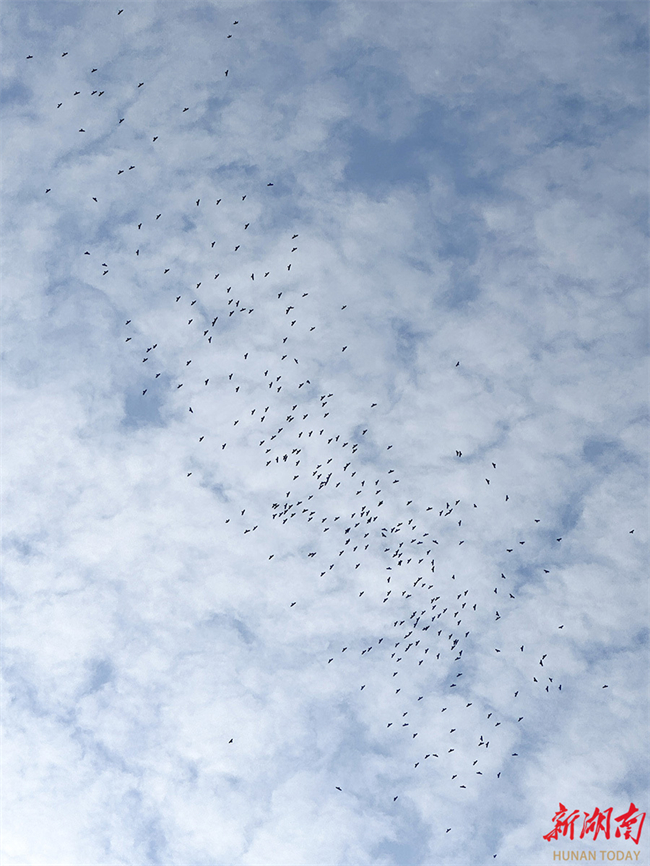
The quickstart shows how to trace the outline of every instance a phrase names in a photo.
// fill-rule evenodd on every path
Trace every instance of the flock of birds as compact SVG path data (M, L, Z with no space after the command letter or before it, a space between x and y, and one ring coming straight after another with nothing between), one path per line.
M355 689L382 708L384 731L407 742L413 774L429 768L437 781L464 791L481 783L481 776L499 780L522 753L527 718L518 708L526 696L559 696L563 689L547 652L528 650L526 638L514 633L520 567L498 569L481 578L453 572L444 564L452 548L455 563L470 535L477 503L461 498L423 504L402 494L396 468L382 468L394 446L383 442L384 457L377 459L382 422L372 420L378 403L368 401L362 425L351 424L333 391L323 385L312 342L326 298L315 304L299 267L301 232L287 231L281 258L274 253L269 264L244 270L249 238L256 232L255 214L263 195L275 186L268 179L249 189L188 199L184 215L215 231L191 280L171 256L159 273L175 335L184 332L185 358L170 369L178 353L165 355L165 331L146 339L147 324L128 314L122 338L136 365L142 402L171 400L194 434L195 452L184 475L196 481L206 463L228 460L228 446L246 447L252 470L267 474L269 487L277 491L263 513L250 522L243 507L224 521L248 545L264 519L276 530L300 528L307 593L343 579L364 611L380 609L386 627L369 640L355 634L321 660L326 671L339 668L356 681ZM492 648L494 680L514 683L507 713L490 707L487 699L473 700L472 676L477 654L486 652L480 636L487 622L500 641ZM160 257L153 232L167 217L142 201L142 215L132 225L131 263L136 268ZM498 483L498 464L490 461L480 508L512 507L512 499ZM111 265L99 242L78 253L90 259L89 279L102 278L110 295ZM530 539L517 537L503 549L504 561ZM137 158L113 169L120 176L136 171ZM218 217L227 205L229 214L239 213L234 229ZM268 565L284 563L282 550L266 551ZM347 303L326 312L332 318L350 316ZM288 616L300 615L301 601L287 598ZM326 349L330 362L349 348L341 344ZM94 121L90 113L77 130L88 137ZM100 98L110 85L98 83L88 94ZM151 143L164 148L163 133L152 130ZM133 93L146 93L146 81L134 82ZM92 190L89 196L101 209L104 197ZM53 180L44 193L56 198L57 183ZM94 65L87 74L101 81L102 71ZM83 93L81 84L67 97L74 101ZM546 575L551 570L537 562L529 564ZM453 460L463 461L463 451L456 448ZM60 58L73 61L70 51L63 51ZM116 127L129 122L117 114ZM190 106L179 107L180 117L190 111ZM62 96L54 111L67 101Z

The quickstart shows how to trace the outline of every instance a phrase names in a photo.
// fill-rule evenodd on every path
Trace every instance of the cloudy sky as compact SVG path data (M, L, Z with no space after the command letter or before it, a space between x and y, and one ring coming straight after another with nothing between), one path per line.
M4 634L2 863L41 866L343 866L484 866L544 866L557 850L633 850L648 865L647 826L639 842L614 837L615 819L633 804L647 811L647 229L648 9L645 3L199 2L43 2L2 3ZM560 802L579 813L574 840L545 841ZM612 807L611 839L578 838L583 817Z

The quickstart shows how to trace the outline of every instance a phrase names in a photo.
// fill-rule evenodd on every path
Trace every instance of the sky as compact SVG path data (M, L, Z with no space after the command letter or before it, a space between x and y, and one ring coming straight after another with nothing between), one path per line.
M621 852L649 866L648 826L633 840L648 804L648 75L648 7L639 2L107 2L7 2L1 14L3 397L2 864L52 866L546 866L556 851ZM576 832L544 840L564 806ZM611 819L609 838L585 827L597 808ZM633 803L637 822L615 837Z

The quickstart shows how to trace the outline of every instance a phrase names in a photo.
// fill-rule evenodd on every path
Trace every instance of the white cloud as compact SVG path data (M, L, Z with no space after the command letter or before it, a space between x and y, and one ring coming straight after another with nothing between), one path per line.
M640 136L643 14L637 6L520 6L248 4L238 9L131 3L120 16L105 4L16 5L4 10L4 206L5 738L3 858L8 863L450 863L538 863L554 848L542 839L560 800L580 810L645 804L643 721L647 612L640 599L646 538L645 255L645 139Z

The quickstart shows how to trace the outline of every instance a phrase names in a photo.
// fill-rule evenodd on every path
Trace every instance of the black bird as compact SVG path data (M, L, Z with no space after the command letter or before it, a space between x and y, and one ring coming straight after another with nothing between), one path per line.
M273 183L267 183L267 187L270 187L274 185Z
M92 70L91 68L91 73L93 73L97 71L97 68L93 68Z
M63 57L67 56L68 52L64 52L61 56Z
M227 78L228 75L228 71L230 70L225 70L225 73L224 73Z
M27 55L26 59L33 59L33 55Z
M51 191L51 188L47 188L49 189L46 189L45 193L47 194L48 193Z
M197 199L196 202L196 206L199 206L200 202L200 199Z
M142 82L138 84L138 88L143 86L144 84L144 82Z
M158 136L154 136L152 140L154 143L158 138Z

